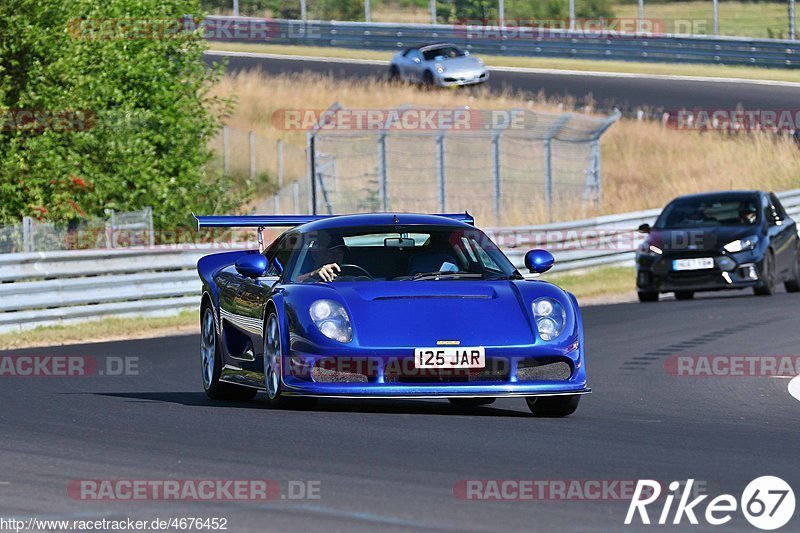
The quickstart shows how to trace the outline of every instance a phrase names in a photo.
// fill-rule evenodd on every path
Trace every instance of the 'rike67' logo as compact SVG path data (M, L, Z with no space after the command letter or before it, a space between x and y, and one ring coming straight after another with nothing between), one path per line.
M711 499L707 504L703 516L708 524L717 526L729 522L740 503L742 512L750 524L761 530L775 530L785 525L792 518L795 508L795 495L790 485L780 478L773 476L762 476L751 481L743 491L739 503L733 495L723 494ZM690 524L698 525L697 508L709 496L700 495L690 501L694 479L688 479L685 484L676 481L671 482L668 487L671 493L667 494L656 523L661 525L668 524L674 500L679 497L671 523L675 525L680 524L684 515ZM626 526L632 524L637 511L642 524L652 524L646 507L661 498L661 484L654 480L639 480L625 519ZM683 490L679 495L677 491L683 486Z

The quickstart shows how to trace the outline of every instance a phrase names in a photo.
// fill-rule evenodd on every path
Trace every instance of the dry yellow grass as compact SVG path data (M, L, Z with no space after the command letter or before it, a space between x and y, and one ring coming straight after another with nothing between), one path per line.
M700 133L666 129L656 122L623 119L606 133L602 141L603 198L599 205L582 207L580 202L566 201L553 214L553 220L564 220L661 206L676 195L711 190L738 188L758 188L778 190L800 187L800 149L791 141L778 139L765 134L730 137L715 133ZM299 154L305 142L305 133L281 131L273 125L273 112L283 109L325 109L335 101L349 108L395 108L403 104L429 108L462 108L466 105L476 109L499 109L524 108L539 111L555 111L559 104L538 98L532 101L510 93L497 95L481 89L470 91L424 91L412 86L397 86L382 82L338 80L330 77L309 74L266 77L257 73L245 73L234 76L226 76L215 89L217 94L237 97L235 113L226 122L245 131L251 129L267 139L282 139ZM522 198L523 203L511 204L513 198L507 198L507 213L500 222L511 225L543 223L548 219L540 201L535 198ZM286 161L288 176L305 177L305 160L298 156ZM493 223L485 194L480 207L469 209L486 225ZM571 102L560 102L562 108L570 108Z

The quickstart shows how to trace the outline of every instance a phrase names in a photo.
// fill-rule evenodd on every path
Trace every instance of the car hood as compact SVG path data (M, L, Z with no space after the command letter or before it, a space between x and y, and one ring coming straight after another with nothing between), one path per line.
M669 230L653 229L648 239L649 243L665 251L677 252L684 251L720 251L724 245L730 242L761 233L758 226L720 226L711 228L685 228Z
M470 56L463 56L465 57L460 57L443 60L436 62L442 64L445 68L445 73L473 72L477 70L483 70L484 68L477 58Z
M347 306L359 345L363 347L435 347L438 341L459 341L461 346L499 346L530 345L536 341L526 304L513 283L506 281L455 281L442 280L381 283L362 282L335 284L336 291Z

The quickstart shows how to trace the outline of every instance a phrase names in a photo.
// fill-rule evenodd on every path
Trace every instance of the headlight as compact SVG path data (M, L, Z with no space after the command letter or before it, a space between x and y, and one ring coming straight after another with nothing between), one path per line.
M723 246L724 250L730 253L734 253L746 250L750 250L754 249L758 241L758 236L753 236L747 238L733 241Z
M347 313L343 306L334 300L316 300L311 306L309 312L313 322L322 334L331 339L344 343L352 341L352 327Z
M532 309L535 321L540 337L545 341L550 341L560 336L564 329L566 322L566 312L563 306L557 300L546 297L535 300L532 304Z
M438 73L442 73L445 72L445 67L441 64L436 63L435 68Z
M639 252L645 255L660 255L664 252L662 249L656 246L651 244L647 241L641 243L638 249Z

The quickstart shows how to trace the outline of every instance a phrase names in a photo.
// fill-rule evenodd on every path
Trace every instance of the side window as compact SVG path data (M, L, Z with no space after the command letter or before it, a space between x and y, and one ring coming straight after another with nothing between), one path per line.
M289 263L293 249L291 243L295 241L291 234L280 239L265 252L268 263L267 276L280 276Z

